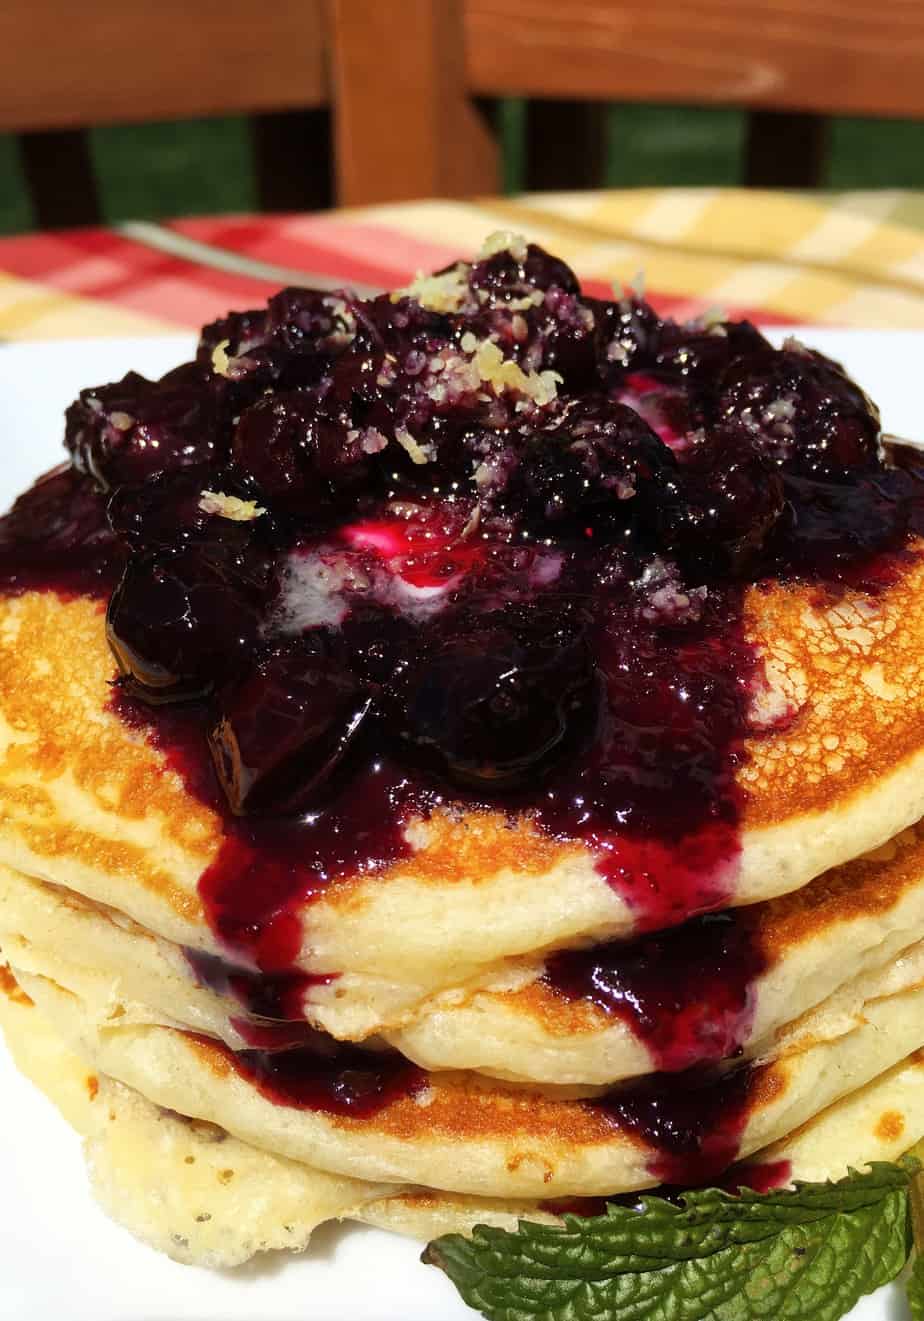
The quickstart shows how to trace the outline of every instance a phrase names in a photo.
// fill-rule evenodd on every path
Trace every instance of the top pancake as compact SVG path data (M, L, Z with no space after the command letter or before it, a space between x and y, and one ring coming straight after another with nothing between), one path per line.
M739 857L712 888L711 906L748 904L797 889L822 872L884 843L924 814L924 624L917 606L924 580L924 562L908 555L892 583L873 596L853 589L828 599L815 587L777 584L748 590L745 629L763 656L766 681L755 703L754 728L738 778L745 792ZM115 667L105 641L103 612L97 601L30 592L0 601L0 861L111 906L170 940L233 957L210 931L198 890L199 879L219 852L224 829L220 818L190 793L156 748L109 709ZM299 967L316 974L340 973L333 992L344 1007L343 1034L361 1035L385 1013L394 1013L440 988L461 985L503 958L628 935L637 925L640 910L601 877L586 847L542 836L525 817L469 811L439 814L409 826L412 857L376 872L338 880L302 907ZM642 873L631 880L641 888L659 879Z

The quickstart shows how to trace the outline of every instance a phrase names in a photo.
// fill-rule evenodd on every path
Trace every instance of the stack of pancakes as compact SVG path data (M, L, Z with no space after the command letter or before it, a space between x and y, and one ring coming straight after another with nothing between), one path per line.
M264 1248L302 1248L320 1220L348 1216L426 1237L479 1222L512 1225L518 1216L543 1219L665 1182L729 1181L762 1181L834 1177L873 1158L892 1159L924 1135L924 889L924 689L923 560L909 556L892 582L873 596L847 588L834 601L799 583L747 589L744 626L764 665L761 709L786 709L788 719L755 720L737 775L744 793L740 853L728 883L727 917L695 920L673 938L636 932L637 911L598 872L588 848L542 835L526 816L462 810L408 822L409 859L333 883L298 909L299 951L278 1013L267 1013L255 970L240 969L208 921L198 883L222 848L223 820L189 790L154 740L112 711L114 669L98 600L32 590L0 600L0 946L7 964L0 1016L15 1058L84 1133L93 1187L111 1214L142 1238L181 1260L231 1265ZM372 1097L363 1105L306 1100L279 1061L326 1049L331 1037L350 1044L336 1087Z

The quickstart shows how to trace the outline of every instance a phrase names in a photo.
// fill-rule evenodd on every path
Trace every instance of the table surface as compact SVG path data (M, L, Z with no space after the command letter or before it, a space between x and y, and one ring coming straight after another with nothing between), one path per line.
M806 323L886 328L924 328L924 193L895 191L813 194L734 189L636 189L491 198L468 202L423 201L309 215L225 216L21 236L0 240L0 340L149 335L197 327L235 307L253 306L282 284L327 281L379 288L400 286L421 269L434 269L477 250L486 234L502 228L524 233L569 260L591 293L607 294L615 282L630 283L642 271L649 295L662 311L684 317L716 306L769 323Z

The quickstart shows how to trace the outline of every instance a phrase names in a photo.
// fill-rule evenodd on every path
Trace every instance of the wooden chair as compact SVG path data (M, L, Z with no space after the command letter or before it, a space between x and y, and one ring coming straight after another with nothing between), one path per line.
M663 0L329 0L340 201L347 203L497 191L497 147L485 111L486 97L529 97L526 174L529 188L576 188L602 183L604 104L613 101L737 106L749 111L743 181L751 185L804 187L819 184L827 142L827 116L834 114L924 117L924 9L919 0L890 0L874 6L863 0Z
M85 129L94 125L240 113L253 114L256 174L261 205L267 210L306 209L330 204L332 193L323 0L274 0L266 8L247 0L4 0L0 7L0 130L18 133L27 185L40 227L93 223L99 219L99 205Z

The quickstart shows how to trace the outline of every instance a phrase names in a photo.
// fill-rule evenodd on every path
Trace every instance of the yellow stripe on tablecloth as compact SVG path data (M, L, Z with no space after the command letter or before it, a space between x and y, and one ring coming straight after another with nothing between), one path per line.
M589 271L589 255L600 242L599 235L582 224L556 213L527 214L503 198L459 202L431 200L410 204L380 205L342 214L346 222L353 218L359 223L387 226L423 243L444 245L462 257L470 257L477 253L488 233L501 229L514 228L532 240L549 248L564 260L584 273ZM627 279L637 269L627 271Z
M715 193L711 206L701 215L698 225L686 238L691 246L721 251L731 257L762 260L787 258L794 246L804 242L826 217L829 208L797 195L764 191L731 189Z
M113 337L162 334L176 331L177 323L149 316L109 303L60 292L40 283L25 280L0 272L0 340Z
M704 213L710 210L714 203L715 189L677 189L673 190L661 190L652 194L649 203L639 210L626 228L635 237L665 244L680 239L688 240L690 234L695 231Z
M790 255L799 260L835 263L860 249L873 237L891 234L902 237L907 242L921 242L920 236L906 235L899 227L890 225L888 219L896 204L897 192L884 192L873 199L864 194L848 192L831 199L819 215L818 222L804 238L792 246Z
M895 264L891 269L891 273L894 277L911 284L921 286L922 294L924 294L924 245L917 253Z
M826 315L822 319L834 325L860 326L877 329L915 329L924 330L924 299L919 295L912 294L897 288L865 286L852 289L841 302L829 304Z

